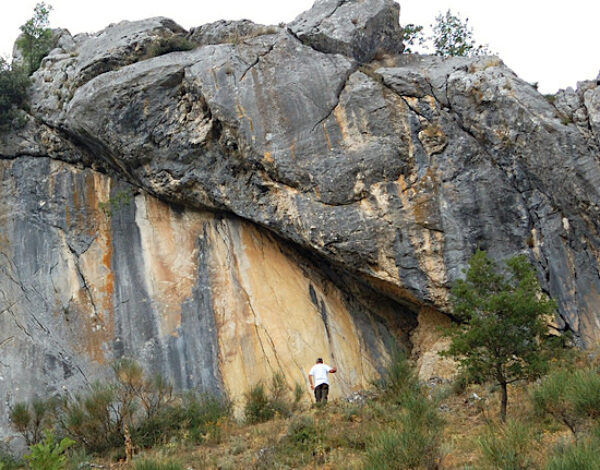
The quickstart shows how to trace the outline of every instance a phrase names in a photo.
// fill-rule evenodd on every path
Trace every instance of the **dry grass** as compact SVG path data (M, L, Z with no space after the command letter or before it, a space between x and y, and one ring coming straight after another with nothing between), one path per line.
M323 409L312 408L296 411L292 416L285 418L278 417L268 422L250 425L229 421L223 424L220 440L209 440L199 446L178 442L174 442L140 453L134 458L175 459L186 469L269 469L273 468L324 469L361 469L371 437L380 430L390 425L390 404L376 396L363 406L349 404L342 401L332 401ZM439 401L439 409L445 423L442 439L442 457L439 468L449 470L462 470L466 468L480 468L480 452L477 442L478 437L483 435L492 423L498 423L499 400L496 393L487 386L473 385L460 394L444 393L445 397ZM554 445L570 440L569 432L550 422L535 417L528 399L528 390L526 386L515 386L510 388L508 416L524 420L536 429L540 428L539 444L531 448L532 460L544 463ZM314 439L304 446L294 441L291 429L297 420L313 420L316 429ZM125 464L103 459L97 463L109 468L128 468Z
M404 394L389 395L389 387L368 392L362 403L348 403L342 400L332 401L325 407L295 408L288 416L276 415L274 419L262 423L248 424L230 419L219 420L217 429L203 437L202 444L195 444L184 435L178 435L169 442L148 450L135 449L137 453L133 460L152 459L159 462L172 461L186 469L272 469L276 468L313 469L365 469L365 460L383 434L402 430L403 418L410 409L409 402L397 399ZM509 387L508 419L517 420L521 427L526 426L529 441L501 441L510 434L499 423L499 394L490 385L471 385L464 388L443 384L425 390L444 422L441 437L441 449L434 450L435 468L450 470L482 469L491 467L483 458L482 436L487 436L487 444L516 448L525 453L524 461L535 462L531 469L543 469L557 447L573 443L573 437L566 427L549 417L536 416L529 398L533 385L522 384ZM124 463L124 454L116 452L112 457L96 458L95 463L105 468L128 470L134 466ZM588 352L572 361L568 367L589 368L600 364L600 353ZM399 373L403 383L412 382L405 373ZM396 376L390 376L391 383L397 383ZM429 462L422 468L433 468ZM416 393L420 389L408 387Z

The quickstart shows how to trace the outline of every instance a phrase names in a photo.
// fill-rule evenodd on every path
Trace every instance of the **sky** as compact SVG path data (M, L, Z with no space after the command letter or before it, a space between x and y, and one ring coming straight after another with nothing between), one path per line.
M428 26L434 22L436 15L450 9L468 21L477 42L485 44L522 78L531 83L537 82L542 93L554 93L560 88L575 87L578 81L595 79L600 71L600 54L597 49L598 41L598 19L600 15L600 0L510 0L496 1L474 0L400 0L401 7L400 24L410 23ZM126 19L133 20L156 16L167 16L186 28L224 19L248 19L265 25L291 21L299 14L311 7L314 0L47 0L53 7L50 17L50 26L67 28L72 34L98 31L110 24ZM19 33L18 27L32 16L33 9L38 0L0 0L0 55L7 58L11 53L13 43Z

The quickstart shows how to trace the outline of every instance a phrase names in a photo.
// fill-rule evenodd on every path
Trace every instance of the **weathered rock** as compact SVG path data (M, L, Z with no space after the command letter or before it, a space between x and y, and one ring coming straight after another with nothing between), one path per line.
M34 84L32 88L32 108L37 117L44 119L52 119L55 113L63 108L73 96L75 90L95 77L104 73L121 68L147 57L151 51L152 46L160 40L187 36L187 31L170 19L159 17L132 22L124 21L110 26L94 35L82 34L73 37L65 30L61 30L57 48L53 49L43 61L42 66L33 76Z
M270 380L274 372L281 371L290 385L307 383L306 369L319 354L327 357L341 368L332 396L342 396L368 385L382 368L393 341L406 341L415 319L403 307L390 301L376 302L366 286L349 277L325 271L289 245L273 235L238 218L197 211L165 203L99 173L42 157L22 157L0 163L0 353L0 436L8 434L8 410L17 402L76 390L108 374L111 361L122 356L135 358L148 372L161 374L180 388L202 389L228 394L240 404L244 393L259 380Z
M71 388L106 373L106 362L122 355L135 356L151 369L163 372L181 387L192 386L236 394L250 387L253 373L264 379L281 366L290 382L302 379L301 369L312 362L317 351L326 351L348 374L339 388L344 393L367 382L382 364L393 341L416 347L423 376L449 374L447 364L435 362L435 354L444 344L427 331L450 311L449 290L478 246L499 259L523 252L535 266L542 286L559 304L555 327L573 332L579 345L594 345L600 338L600 236L600 184L598 82L587 82L556 97L554 106L495 57L449 58L401 55L366 64L391 34L380 14L396 7L386 1L318 2L306 19L321 18L301 42L295 29L256 35L258 26L245 23L222 23L194 30L199 48L147 58L139 45L167 35L187 35L164 19L127 25L125 37L109 39L115 27L93 37L75 36L53 51L33 77L31 117L23 129L0 137L1 180L0 221L0 315L3 355L0 371L10 370L10 387L0 380L0 395L20 387L28 398L35 390L53 392L60 382ZM365 51L353 48L353 31L340 27L342 40L327 29L342 22L341 11L361 11L355 26L378 27L380 42L364 41ZM101 211L123 192L131 192L131 201L108 219ZM40 366L24 372L20 360L40 357ZM60 358L60 367L43 366L46 355ZM248 32L241 41L229 41L231 31ZM117 48L98 50L102 36ZM102 70L101 63L119 64Z
M268 26L260 25L248 20L230 21L221 20L216 22L208 24L195 28L190 31L190 40L200 45L213 45L226 43L237 44L251 38L268 34L276 34L280 32L281 28L277 26Z
M399 22L400 6L392 0L317 0L310 10L298 16L288 27L289 31L304 43L322 52L343 54L362 62L369 62L378 55L385 54L397 54L403 52L402 36Z

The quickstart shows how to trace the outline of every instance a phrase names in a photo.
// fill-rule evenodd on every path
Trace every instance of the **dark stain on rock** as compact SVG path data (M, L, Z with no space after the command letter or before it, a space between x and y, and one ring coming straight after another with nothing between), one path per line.
M319 305L316 293L314 288L312 284L309 284L309 294L312 302L318 309Z

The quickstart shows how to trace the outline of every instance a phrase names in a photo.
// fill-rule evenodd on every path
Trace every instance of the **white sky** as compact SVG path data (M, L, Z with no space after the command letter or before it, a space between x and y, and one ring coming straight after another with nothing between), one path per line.
M577 81L596 78L600 69L600 54L598 50L598 19L600 15L600 0L511 0L496 1L474 0L399 0L401 7L400 24L414 23L429 26L439 12L444 12L449 8L464 19L468 18L477 42L487 44L522 78L530 82L539 82L540 91L548 93L570 86L575 87ZM187 28L222 19L250 19L258 23L269 24L288 22L312 5L313 0L62 0L48 0L54 8L50 16L50 26L68 28L72 34L97 31L114 22L157 16L167 16ZM0 55L7 57L11 52L13 43L19 33L18 27L32 16L33 9L38 0L0 0Z

